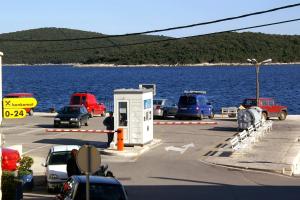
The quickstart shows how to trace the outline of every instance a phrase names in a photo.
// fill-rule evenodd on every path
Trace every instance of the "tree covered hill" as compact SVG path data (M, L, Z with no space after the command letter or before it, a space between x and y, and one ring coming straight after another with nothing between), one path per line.
M245 62L245 58L256 58L260 60L268 58L272 58L274 62L300 62L300 36L274 35L267 34L246 32L242 33L226 33L165 42L139 45L125 46L117 46L122 45L147 42L168 39L169 37L162 36L144 35L99 39L68 41L46 42L19 42L3 41L6 39L11 39L26 40L31 39L38 40L81 38L100 36L106 36L98 33L61 28L42 28L3 34L0 34L0 49L5 55L3 59L3 63L12 64L22 63L27 64L35 64L52 63L56 64L67 63L81 63L90 64L95 63L135 65L142 64L198 64L196 63ZM111 48L102 48L108 46L116 46Z

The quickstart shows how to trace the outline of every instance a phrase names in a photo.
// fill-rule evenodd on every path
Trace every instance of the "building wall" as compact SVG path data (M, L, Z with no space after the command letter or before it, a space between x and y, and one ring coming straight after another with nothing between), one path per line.
M128 127L123 127L125 136L124 137L124 144L144 144L149 141L153 139L153 121L152 94L151 92L147 93L132 93L127 94L114 94L114 104L115 122L115 126L117 129L119 124L118 107L118 101L128 101ZM151 115L151 120L148 120L147 125L144 122L145 111L151 111L152 117ZM151 99L151 108L146 110L144 108L144 99ZM147 131L147 127L144 126L149 126Z

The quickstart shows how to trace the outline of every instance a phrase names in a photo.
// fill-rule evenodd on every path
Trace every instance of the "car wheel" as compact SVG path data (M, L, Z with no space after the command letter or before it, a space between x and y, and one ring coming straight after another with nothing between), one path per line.
M214 113L212 111L210 115L209 114L209 119L213 119L214 117Z
M167 113L168 112L164 111L162 117L164 119L168 118L167 117Z
M53 193L55 191L47 185L47 192L49 193Z
M88 126L88 119L85 123L85 126Z
M182 120L182 117L180 117L177 115L175 115L175 119Z
M77 128L81 128L81 121L78 121L77 126Z
M93 118L94 116L94 110L92 110L90 114L90 118Z
M202 112L199 117L199 120L202 120L204 117Z
M262 118L265 120L267 120L268 116L266 112L262 112Z
M101 117L105 117L106 113L104 110L103 113L102 112Z
M61 125L59 123L54 123L54 128L57 128Z
M29 112L29 116L33 116L34 112L32 108Z
M278 118L280 119L278 120L285 120L287 115L288 114L284 111L281 111L279 114Z

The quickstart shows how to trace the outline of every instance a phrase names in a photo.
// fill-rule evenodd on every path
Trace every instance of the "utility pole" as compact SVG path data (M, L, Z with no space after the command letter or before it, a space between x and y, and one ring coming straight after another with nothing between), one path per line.
M256 106L260 105L259 104L260 89L259 78L259 74L260 66L265 64L268 63L272 62L272 59L268 59L261 62L257 62L257 60L253 58L251 59L247 59L247 63L248 62L256 66Z

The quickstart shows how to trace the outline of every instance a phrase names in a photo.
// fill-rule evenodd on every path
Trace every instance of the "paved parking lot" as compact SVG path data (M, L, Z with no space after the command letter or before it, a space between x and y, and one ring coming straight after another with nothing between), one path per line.
M234 119L222 118L214 119L218 124L216 125L189 125L177 126L167 125L159 125L154 127L154 137L162 140L162 144L157 147L137 158L120 158L112 156L102 156L103 163L107 163L116 176L125 186L129 194L130 199L181 199L185 198L198 199L200 195L204 199L230 199L234 198L242 199L246 192L248 195L246 199L262 199L266 197L274 199L281 199L277 191L281 191L284 195L285 199L296 199L299 188L300 180L296 178L290 178L269 174L261 174L253 172L238 171L209 165L199 162L205 154L221 142L233 136L236 132L237 123ZM40 164L45 158L50 147L56 144L77 144L81 145L87 143L92 144L99 148L105 147L106 138L106 134L80 133L49 133L45 132L45 128L52 128L53 121L53 117L41 116L34 116L19 120L4 120L2 128L2 132L5 134L6 146L18 144L22 144L24 153L33 157L35 161L34 172L38 180L43 180L43 168ZM54 196L46 193L45 187L41 184L31 193L26 193L24 199L50 199ZM80 129L104 129L102 122L103 118L96 117L91 119L88 127L83 127ZM175 150L186 147L185 146L189 147L182 153ZM258 193L263 198L257 198ZM270 188L264 191L264 187ZM207 119L203 121L211 121Z

